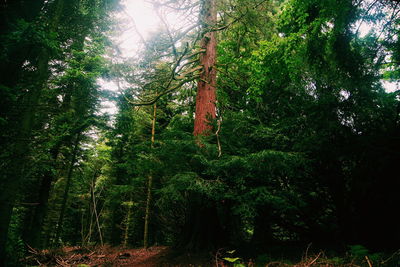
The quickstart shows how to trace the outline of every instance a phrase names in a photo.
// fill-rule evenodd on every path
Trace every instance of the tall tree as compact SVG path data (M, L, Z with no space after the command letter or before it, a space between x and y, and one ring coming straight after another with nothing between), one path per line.
M210 123L216 116L216 58L217 42L216 35L217 15L216 0L204 0L201 2L200 21L203 35L200 44L201 52L199 60L201 68L202 67L198 84L196 99L196 104L194 128L194 136L209 134L212 128Z
M0 199L0 212L2 215L0 221L0 262L5 260L5 251L8 229L12 213L16 198L16 192L19 192L24 176L24 166L26 162L25 158L28 151L29 143L37 109L40 97L48 79L49 75L49 69L50 53L49 48L42 44L38 49L38 53L34 60L36 69L35 73L36 77L29 89L27 94L24 98L24 103L28 106L21 112L20 119L20 123L17 127L18 134L11 150L11 159L2 174L1 183L2 193ZM45 26L49 28L49 32L53 33L57 32L61 15L64 7L64 0L58 0L52 5L53 9L49 16Z
M27 4L20 1L2 1L0 12L5 12L7 16L0 18L6 27L2 27L1 38L2 62L0 67L6 75L0 78L0 92L2 96L0 126L4 148L0 155L2 161L0 201L1 205L0 234L0 247L1 261L5 261L4 250L8 247L5 245L10 220L19 221L21 210L26 210L22 224L22 239L32 246L40 246L40 235L47 208L47 203L52 184L60 170L59 158L68 157L68 147L72 144L71 138L78 132L82 132L95 123L95 112L98 107L98 87L96 79L100 76L104 39L103 32L107 15L117 1L112 0L96 1L70 1L56 0L54 1L37 1L33 4ZM34 205L23 208L19 205L14 205L17 199ZM12 216L12 210L17 211L17 216ZM23 187L31 187L24 192ZM17 49L22 49L18 54Z
M144 224L144 248L146 248L147 249L149 245L148 241L149 237L149 225L151 213L152 192L153 188L153 175L151 169L148 178L147 194L146 203L145 217ZM153 111L151 133L151 148L155 147L154 146L155 140L155 131L157 115L157 105L155 102L153 105ZM129 223L129 218L128 221Z
M211 123L216 117L216 91L217 73L216 69L217 49L216 29L217 25L217 9L215 0L203 0L201 3L201 8L199 16L202 37L200 43L201 52L199 59L201 70L197 88L194 127L193 134L197 137L210 135L213 128ZM199 192L196 192L190 195L190 200L182 235L179 246L189 250L201 250L215 248L219 245L225 242L224 230L221 224L216 205L213 200L208 199L207 195ZM199 141L199 146L204 146Z

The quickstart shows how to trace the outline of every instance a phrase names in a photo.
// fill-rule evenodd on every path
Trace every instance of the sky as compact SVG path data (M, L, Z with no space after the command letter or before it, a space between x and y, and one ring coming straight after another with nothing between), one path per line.
M127 58L136 56L142 45L142 38L147 39L152 32L163 26L161 21L155 10L148 0L122 0L122 7L123 11L117 12L114 15L119 24L120 32L115 36L111 38L119 47L123 57ZM185 18L181 18L176 14L170 13L166 18L168 24L173 28L178 28L188 23ZM109 113L110 115L114 115L118 112L115 103L108 101L103 101L102 106L102 113ZM104 90L118 91L117 86L114 82L102 80L100 78L99 83ZM389 93L399 89L399 84L393 82L383 81L383 86ZM371 29L371 25L365 23L360 26L360 35L363 36Z
M156 31L161 24L159 19L156 13L151 4L144 0L123 0L122 3L123 7L125 10L124 12L120 12L117 18L122 20L125 22L123 26L126 30L123 31L122 35L118 37L121 40L120 47L122 50L123 55L128 57L133 56L140 47L141 41L140 34L145 40L149 35L150 33Z
M126 57L134 56L139 48L141 48L142 38L146 40L150 34L165 26L154 8L150 2L150 0L122 0L121 2L123 11L116 14L116 19L121 22L121 34L116 37L116 41L120 46L122 54ZM187 26L191 24L187 16L178 14L178 12L172 12L163 8L164 12L160 11L164 18L164 22L168 23L168 28L173 31L179 28Z
M118 45L122 57L127 58L138 56L140 50L143 46L142 38L145 40L154 32L164 26L164 25L149 0L121 0L122 8L113 15L118 23L118 27L119 31L116 35L111 37L111 40ZM188 21L188 17L184 15L183 16L173 12L164 13L164 20L172 31L175 29L188 27L192 22ZM114 116L117 112L117 109L115 103L110 101L103 101L102 104L101 113L107 113ZM103 90L109 90L117 92L118 88L115 82L99 79L99 83Z
M142 45L140 34L145 39L149 36L151 32L156 31L159 26L160 28L160 22L157 15L152 7L152 5L145 0L122 0L122 7L123 11L119 11L114 14L115 18L119 23L119 33L111 38L115 44L118 44L122 56L127 58L135 56ZM102 101L101 113L107 113L114 116L117 112L117 108L115 103L110 101ZM99 83L103 90L109 90L117 92L118 90L117 86L114 81L107 81L99 78Z

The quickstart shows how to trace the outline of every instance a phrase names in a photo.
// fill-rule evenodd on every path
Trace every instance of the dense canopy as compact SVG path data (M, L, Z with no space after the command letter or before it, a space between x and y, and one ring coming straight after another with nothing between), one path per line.
M233 264L247 264L252 257L260 266L278 257L295 257L310 247L331 252L333 266L342 262L337 256L350 255L370 266L384 262L383 257L399 249L400 235L396 207L400 202L398 164L400 157L400 39L400 2L391 0L148 0L161 23L158 29L143 37L136 28L138 53L128 56L121 52L118 38L125 30L123 20L136 20L126 15L126 5L133 1L101 0L63 0L9 1L1 0L0 8L0 266L38 265L25 260L31 250L72 246L91 247L99 245L134 247L168 246L179 253L213 251ZM114 113L106 113L104 105L112 103Z

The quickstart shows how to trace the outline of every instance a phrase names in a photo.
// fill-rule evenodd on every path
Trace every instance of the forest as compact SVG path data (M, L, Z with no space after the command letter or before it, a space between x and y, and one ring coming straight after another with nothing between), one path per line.
M369 266L400 266L400 226L396 209L400 202L399 164L400 160L400 2L396 0L37 0L0 0L0 266ZM152 7L159 26L144 36L134 16L127 16L127 5L140 5L144 3ZM130 45L138 48L134 54L126 55L118 42L127 30L127 20L137 38ZM155 258L141 263L139 257L160 252ZM109 250L117 256L106 256Z

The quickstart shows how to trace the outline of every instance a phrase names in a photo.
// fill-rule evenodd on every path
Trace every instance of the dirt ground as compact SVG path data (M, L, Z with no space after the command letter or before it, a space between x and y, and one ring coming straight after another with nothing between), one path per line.
M41 251L35 250L31 250L31 255L21 261L28 266L60 266L65 267L69 266L88 267L105 266L103 267L120 266L150 267L161 266L212 266L212 255L199 255L191 257L191 255L181 255L178 257L174 257L172 251L167 247L163 246L151 247L147 249L141 248L129 248L104 246L94 248L66 247L55 251L45 250Z

